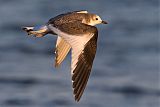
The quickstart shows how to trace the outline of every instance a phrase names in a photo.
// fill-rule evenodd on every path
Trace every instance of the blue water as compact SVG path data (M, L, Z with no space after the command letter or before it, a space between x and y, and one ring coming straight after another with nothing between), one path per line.
M160 107L159 65L159 56L160 48L158 44L158 32L159 23L158 13L160 12L158 9L158 0L98 0L96 1L90 0L35 0L1 0L0 3L0 107L76 107L152 107ZM109 25L98 25L99 33L98 48L91 75L86 89L79 103L75 102L72 94L70 70L70 55L58 70L53 67L54 61L54 55L53 51L55 46L56 37L49 35L43 38L28 37L21 29L21 27L26 26L40 25L46 23L51 18L59 14L75 10L87 10L90 12L100 15L102 19L108 21Z

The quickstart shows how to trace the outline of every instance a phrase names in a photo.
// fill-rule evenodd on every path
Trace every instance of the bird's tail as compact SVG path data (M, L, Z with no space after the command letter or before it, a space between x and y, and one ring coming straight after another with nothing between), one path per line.
M49 33L49 31L47 27L48 26L37 26L35 27L22 27L22 30L26 31L28 34L29 35L35 35L37 37L41 37Z

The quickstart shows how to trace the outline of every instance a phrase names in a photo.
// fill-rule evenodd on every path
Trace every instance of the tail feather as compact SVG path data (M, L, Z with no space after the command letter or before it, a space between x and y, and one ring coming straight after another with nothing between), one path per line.
M22 27L22 30L26 31L28 34L28 35L32 35L31 31L33 31L34 27Z
M37 29L36 29L33 27L23 27L22 30L26 31L28 35L35 35L37 37L41 37L47 34L48 34L48 29L45 27Z

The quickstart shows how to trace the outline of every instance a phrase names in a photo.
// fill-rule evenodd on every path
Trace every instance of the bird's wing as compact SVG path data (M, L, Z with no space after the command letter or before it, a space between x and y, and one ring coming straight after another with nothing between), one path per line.
M78 23L74 22L75 23L70 23L62 24L61 26L57 26L57 28L50 26L51 30L52 30L57 34L63 38L67 43L69 43L72 49L72 53L71 70L72 77L73 89L76 102L77 101L79 101L83 93L87 83L91 70L93 62L96 52L97 43L98 31L96 27L92 26L77 22Z
M63 61L67 55L71 48L71 47L65 40L58 36L56 45L55 56L55 67L59 67L60 65Z
M75 98L76 101L79 101L83 93L87 83L91 70L94 58L96 53L97 43L98 32L92 35L94 36L87 42L83 48L79 49L79 50L75 48L75 50L73 47L72 54L72 76L73 86Z

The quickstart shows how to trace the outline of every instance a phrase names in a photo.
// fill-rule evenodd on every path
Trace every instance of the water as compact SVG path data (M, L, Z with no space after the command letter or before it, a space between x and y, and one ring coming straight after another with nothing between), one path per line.
M102 0L95 1L87 0L76 1L70 0L66 1L54 0L36 0L32 1L16 0L12 1L6 0L1 0L0 3L0 76L0 107L76 107L152 107L158 107L160 102L159 71L159 66L158 59L159 54L158 37L158 27L159 23L158 16L159 11L158 8L158 0L136 0L132 1L126 0L110 0L112 1ZM76 10L82 10L86 9L90 12L97 14L110 23L107 25L98 25L99 32L98 49L91 75L87 87L81 100L79 103L75 103L72 93L70 71L70 56L65 60L60 69L56 69L53 67L54 59L53 49L54 49L56 38L51 35L41 38L28 37L20 28L24 26L39 25L46 23L48 19L61 13Z

